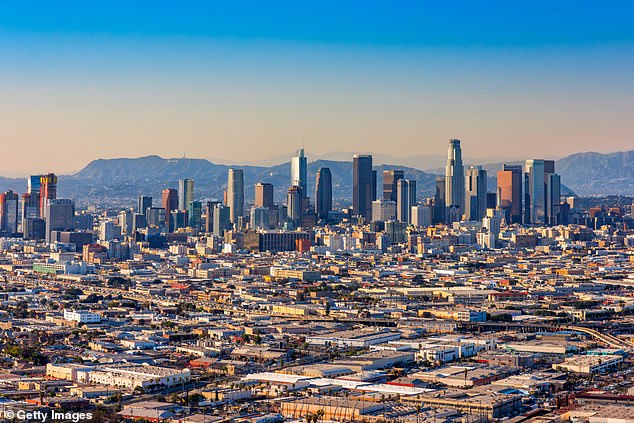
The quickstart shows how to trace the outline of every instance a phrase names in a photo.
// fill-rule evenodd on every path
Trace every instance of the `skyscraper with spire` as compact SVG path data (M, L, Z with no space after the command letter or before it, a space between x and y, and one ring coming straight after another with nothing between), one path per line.
M292 157L291 162L291 186L298 186L302 188L302 195L307 196L307 159L304 153L304 148L299 148L297 152L296 156Z
M464 211L465 184L465 175L462 160L462 156L460 140L456 139L449 140L448 156L445 175L445 199L447 207L453 207L459 209L460 211Z

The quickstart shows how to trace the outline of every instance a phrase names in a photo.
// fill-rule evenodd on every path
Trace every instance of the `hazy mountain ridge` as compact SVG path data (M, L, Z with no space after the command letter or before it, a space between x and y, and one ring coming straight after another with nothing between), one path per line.
M591 152L573 154L557 161L556 168L562 179L580 195L634 195L634 150L629 151L606 154Z
M163 159L157 156L150 156L133 159L102 159L91 162L82 170L74 175L60 177L60 192L63 184L66 190L80 196L99 197L112 194L114 187L121 197L134 197L144 192L158 198L161 189L168 187L178 188L178 179L185 178L195 179L196 197L203 199L212 198L221 199L226 188L228 170L231 166L212 163L204 159ZM287 189L290 183L290 162L272 166L234 166L244 170L245 186L245 197L248 201L254 198L254 184L258 182L268 182L274 184L276 201L281 202L285 200ZM333 179L333 196L337 199L352 199L352 161L316 160L308 164L308 196L314 197L316 171L322 167L330 167ZM393 165L381 165L375 167L380 175L383 170L397 168L405 170L406 177L417 180L420 194L428 194L434 191L435 176L416 169ZM377 183L381 184L383 179L379 176ZM79 183L81 181L91 181L91 184ZM379 186L378 191L383 191Z

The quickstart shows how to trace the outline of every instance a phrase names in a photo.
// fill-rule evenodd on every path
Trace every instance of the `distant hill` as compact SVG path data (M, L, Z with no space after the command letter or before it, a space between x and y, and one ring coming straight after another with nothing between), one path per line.
M232 166L216 164L203 159L164 159L157 156L148 156L134 159L99 159L88 164L84 169L73 175L60 177L60 190L75 198L79 197L96 198L112 197L115 192L121 197L134 197L146 193L159 198L161 189L168 187L177 188L179 179L190 178L195 180L195 189L197 197L203 199L221 199L226 186L228 169ZM244 169L245 181L245 196L248 202L254 198L254 184L258 182L268 182L274 184L276 201L284 202L290 181L290 162L272 166L235 166ZM317 160L308 164L308 195L314 197L316 171L322 167L330 167L333 178L333 196L337 199L349 200L352 196L352 161ZM379 174L378 183L382 185L382 170L397 168L405 170L406 177L417 180L419 194L423 196L433 192L435 184L435 176L413 168L391 165L375 166Z
M556 168L562 179L569 186L579 195L634 195L634 150L630 151L605 154L590 152L573 154L557 161Z

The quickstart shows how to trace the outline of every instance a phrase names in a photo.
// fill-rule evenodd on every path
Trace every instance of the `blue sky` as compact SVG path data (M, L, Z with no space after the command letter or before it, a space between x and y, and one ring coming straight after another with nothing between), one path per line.
M632 17L634 7L630 1L413 1L323 1L315 2L291 1L110 1L5 1L1 2L0 27L6 35L30 33L39 34L109 35L125 37L146 36L171 37L222 37L244 40L269 40L299 42L338 43L365 46L423 47L478 46L511 47L572 46L630 42L634 40Z
M186 149L189 156L250 161L292 152L306 134L308 152L353 151L391 153L396 156L445 153L447 138L461 137L466 156L550 157L586 150L611 151L631 148L634 128L631 117L634 93L634 2L621 1L488 1L362 1L337 2L265 1L146 2L142 1L0 1L0 112L0 139L9 140L10 154L0 158L5 173L19 174L48 169L64 172L76 170L94 158L149 155L178 156ZM43 153L39 158L27 157L35 145Z

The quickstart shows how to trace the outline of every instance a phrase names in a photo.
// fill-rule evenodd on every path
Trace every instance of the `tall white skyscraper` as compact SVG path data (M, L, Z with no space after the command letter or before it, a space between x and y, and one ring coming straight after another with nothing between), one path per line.
M227 204L230 209L230 223L236 223L238 218L244 214L244 178L242 169L238 169L230 168L228 172L227 199Z
M459 210L464 211L465 179L464 169L462 161L462 156L460 140L456 139L449 140L448 156L445 175L445 196L446 206L458 208Z
M304 149L300 148L297 152L296 156L292 157L291 162L291 186L298 186L302 188L302 194L307 197L307 159L304 154Z

